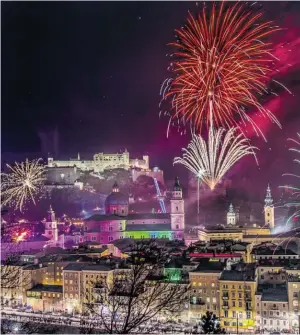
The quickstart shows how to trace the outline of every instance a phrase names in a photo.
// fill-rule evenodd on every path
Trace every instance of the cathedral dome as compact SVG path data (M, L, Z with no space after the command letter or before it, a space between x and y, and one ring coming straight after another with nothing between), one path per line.
M106 198L105 203L106 206L115 205L127 205L129 204L129 200L128 197L123 194L119 192L120 193L112 193Z
M113 205L120 206L118 205L124 206L128 206L129 204L129 197L120 192L118 186L116 182L113 186L112 193L106 198L105 202L105 206L109 206Z

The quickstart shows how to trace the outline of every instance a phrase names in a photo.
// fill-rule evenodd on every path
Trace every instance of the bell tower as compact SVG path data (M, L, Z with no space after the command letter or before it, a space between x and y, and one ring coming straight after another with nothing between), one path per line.
M182 197L182 189L180 185L178 177L176 177L172 193L172 197L170 201L171 203L171 214L170 212L171 220L171 228L173 232L173 235L175 239L182 239L185 227L184 208L184 201Z
M274 208L273 201L271 194L270 186L268 184L267 191L265 200L264 213L265 221L265 225L268 225L270 229L272 229L276 226L275 225Z
M58 233L57 224L55 216L55 212L53 210L51 204L47 214L47 220L45 224L45 236L52 240L53 242L57 242L58 240Z
M229 207L229 209L227 215L227 225L234 226L236 225L236 214L233 207L232 202Z

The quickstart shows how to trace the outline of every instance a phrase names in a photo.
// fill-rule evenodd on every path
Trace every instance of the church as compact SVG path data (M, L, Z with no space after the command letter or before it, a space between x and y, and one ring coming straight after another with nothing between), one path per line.
M84 223L84 232L85 240L97 242L103 244L107 244L115 240L126 238L140 239L161 238L172 240L182 240L184 236L185 223L184 212L184 201L182 197L182 189L178 179L176 177L172 192L171 203L171 209L170 213L139 213L133 214L129 213L129 197L121 193L117 184L115 183L110 194L105 201L105 215L100 215L96 214L86 219Z

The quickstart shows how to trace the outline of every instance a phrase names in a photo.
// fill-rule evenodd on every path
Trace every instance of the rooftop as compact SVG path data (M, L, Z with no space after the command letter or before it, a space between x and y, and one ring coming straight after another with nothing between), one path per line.
M170 220L170 214L168 213L132 213L125 216L111 215L107 215L95 214L84 220L87 221L96 221L100 222L101 221L122 220L143 220L141 219L148 220L160 219L163 220Z
M288 295L286 290L278 289L269 289L271 290L264 291L262 294L262 296L261 301L280 302L288 302Z
M225 270L221 273L220 280L227 281L255 281L255 263L246 264L240 263L234 267L230 270Z
M211 261L203 259L202 259L199 264L197 268L191 272L213 273L220 273L224 270L225 264L226 263L220 262Z

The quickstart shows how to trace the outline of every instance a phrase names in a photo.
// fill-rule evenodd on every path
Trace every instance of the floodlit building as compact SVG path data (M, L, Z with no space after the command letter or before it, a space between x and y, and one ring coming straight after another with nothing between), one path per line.
M140 159L130 159L129 152L125 150L125 152L121 153L113 154L109 154L99 153L94 155L93 160L85 160L81 159L79 152L77 158L71 158L68 160L56 160L52 157L48 157L48 168L61 167L70 167L79 169L83 171L103 172L104 170L108 170L120 168L127 170L131 168L138 168L142 169L149 170L149 156L145 155Z
M220 308L220 315L221 327L224 327L228 333L245 333L254 332L256 326L255 322L256 314L255 303L256 281L256 273L255 264L238 264L234 267L231 266L222 272L219 280Z
M115 240L127 238L138 239L146 239L153 238L175 240L182 240L185 227L184 201L182 197L182 190L177 177L173 188L171 202L171 213L156 213L134 214L128 213L129 203L128 197L121 193L116 182L113 187L112 192L107 198L105 202L105 215L94 215L85 220L85 231L84 233L86 241L91 241L103 244L108 244Z

